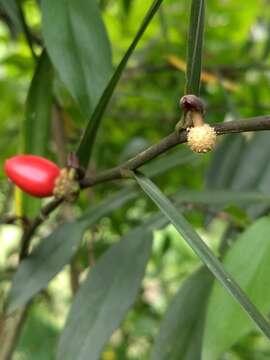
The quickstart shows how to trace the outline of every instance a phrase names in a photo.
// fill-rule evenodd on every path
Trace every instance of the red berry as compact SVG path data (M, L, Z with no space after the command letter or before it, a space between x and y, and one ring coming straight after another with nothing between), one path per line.
M18 155L6 160L5 165L5 173L12 181L16 185L25 192L36 197L44 197L51 196L53 192L55 180L59 175L60 169L57 165L50 161L44 158L39 156L29 155Z

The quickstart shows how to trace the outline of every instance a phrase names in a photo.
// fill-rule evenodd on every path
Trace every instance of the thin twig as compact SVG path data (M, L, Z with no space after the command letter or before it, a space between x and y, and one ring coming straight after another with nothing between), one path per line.
M132 171L137 169L146 163L179 144L185 143L187 140L187 132L183 130L179 133L175 132L166 137L158 143L153 145L126 162L118 166L100 173L93 177L84 178L81 182L81 188L85 188L94 186L98 184L117 179L125 178L125 171L129 170ZM214 126L215 130L218 135L255 131L270 130L270 116L261 116L258 117L223 123L220 123Z
M3 318L0 319L0 331L1 335L0 344L0 360L11 360L13 357L13 353L20 333L27 315L28 310L30 305L28 304L22 308L13 315L7 318L3 313Z
M52 201L42 208L40 213L33 221L31 225L23 235L22 240L22 246L20 254L20 260L21 260L27 255L29 248L31 240L31 238L38 226L44 222L51 212L52 212L60 205L62 201L60 200L52 200Z
M21 222L23 229L27 229L28 226L30 226L30 221L26 216L8 215L7 216L3 216L1 220L0 218L0 225L3 224L15 224L17 222Z
M174 132L160 141L159 143L153 145L129 160L118 166L101 172L94 176L85 178L80 183L82 189L95 186L99 184L118 179L123 179L128 177L130 171L134 171L146 163L179 144L185 143L187 140L187 132L184 130L179 133ZM218 135L255 131L270 130L270 115L265 116L261 116L253 118L216 124L214 127ZM23 236L23 245L20 257L23 258L27 254L32 236L39 225L43 223L46 218L53 211L61 204L62 200L52 200L52 202L48 203L42 210L40 215L34 220Z

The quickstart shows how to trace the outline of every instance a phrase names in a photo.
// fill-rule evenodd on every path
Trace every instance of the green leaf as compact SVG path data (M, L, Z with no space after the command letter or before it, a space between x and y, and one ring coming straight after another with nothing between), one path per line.
M268 160L270 152L270 146L269 137L267 132L258 132L253 134L252 138L248 140L241 135L237 136L232 135L225 138L220 145L214 155L207 175L206 184L209 189L230 189L234 191L245 191L260 192L268 197L269 191L270 167ZM269 205L266 203L258 203L258 204L247 207L248 214L255 218L262 215ZM256 167L249 165L256 164Z
M263 47L261 59L262 62L266 61L268 59L270 52L270 24L268 20L267 29L267 37L265 41L265 43Z
M22 30L22 26L20 18L20 16L16 2L16 0L0 0L0 7L10 16L11 20L15 27L16 32Z
M131 191L123 190L122 192L112 196L100 203L99 205L88 210L78 221L62 225L40 243L28 257L22 261L15 275L8 298L7 312L11 312L25 304L36 294L41 290L46 287L50 280L54 278L62 269L65 265L69 263L79 247L83 233L86 229L99 221L102 217L116 209L129 200L133 199L134 195Z
M28 94L26 104L26 110L25 119L23 123L22 136L22 146L21 151L22 153L46 156L48 148L49 138L49 132L51 124L53 74L53 69L49 59L45 51L44 51L40 57L36 67L35 73L32 80ZM32 197L22 192L22 213L30 217L36 214L40 206L40 200Z
M107 35L96 0L56 0L42 0L43 32L46 46L50 57L62 80L80 107L82 113L86 118L90 117L109 79L111 71L111 54L109 42Z
M34 295L47 286L48 282L69 262L79 246L82 236L85 230L84 224L78 223L69 223L63 225L42 241L26 259L22 261L13 280L11 288L8 297L6 310L9 314L27 303Z
M91 360L100 359L100 354L105 344L110 338L114 330L118 327L126 313L135 300L142 280L147 262L150 255L152 243L152 236L150 232L146 232L142 228L131 232L120 242L110 248L97 262L78 292L73 304L63 333L60 342L57 359L74 360L89 360L89 355Z
M26 107L26 115L23 127L23 152L42 156L46 154L48 147L48 142L51 119L52 96L53 74L53 70L49 59L45 51L44 51L41 56L37 65L35 73L33 78L31 84L27 98Z
M241 134L237 135L228 135L224 137L213 154L206 175L206 187L210 189L224 189L229 188L234 176L235 171L241 162L241 158L242 154L245 150L246 146L246 141L245 137Z
M186 85L185 94L192 94L199 95L200 89L200 82L202 62L202 54L204 31L205 4L204 0L192 0L189 30L188 42L187 63Z
M270 165L268 162L265 168L265 169L265 170L257 186L256 187L259 191L267 195L265 197L269 196L270 173ZM257 218L260 216L262 216L269 207L269 204L261 203L255 203L257 204L252 204L247 208L248 212L253 218Z
M265 335L270 339L270 326L267 320L249 299L227 271L226 272L221 263L214 255L205 243L193 229L191 226L181 214L162 192L157 187L152 181L141 174L134 174L135 178L143 190L160 209L169 220L183 238L200 258L218 280L253 320Z
M242 204L263 204L269 206L270 202L270 195L258 191L258 192L247 191L245 192L226 190L211 190L197 191L185 189L176 193L173 197L177 202L188 203L204 204L215 205L228 205L233 204L237 205Z
M151 360L196 360L200 359L201 351L203 324L206 303L212 282L212 277L210 272L205 268L201 268L184 282L175 296L161 324L160 330L155 340L153 351L151 356Z
M130 12L130 11L132 3L133 0L122 0L122 6L125 13L127 16Z
M260 311L266 315L270 312L270 279L269 274L270 252L270 218L261 218L246 230L233 245L229 250L224 259L224 266L234 277ZM207 314L204 339L203 356L204 360L212 360L220 358L220 355L228 349L254 328L253 323L244 314L238 304L233 301L219 284L216 282L210 297Z
M126 66L128 61L148 26L154 15L159 8L163 0L155 0L146 15L135 37L127 51L115 71L113 75L101 97L88 123L82 138L80 142L77 150L77 154L80 160L81 165L86 168L90 159L95 139L103 116L109 102L117 85L122 73Z
M88 210L87 209L78 221L84 223L86 227L88 227L96 223L100 219L104 216L119 208L125 204L129 201L133 200L137 195L137 189L127 188L128 189L123 189L113 194L100 203L99 205L94 207L90 206Z
M235 172L231 186L232 189L237 190L243 190L256 189L261 181L267 169L268 162L270 150L269 137L269 132L262 132L260 133L255 133L251 140L247 142L247 145L244 152L243 152L240 160L235 168ZM256 164L256 167L250 165L252 164Z

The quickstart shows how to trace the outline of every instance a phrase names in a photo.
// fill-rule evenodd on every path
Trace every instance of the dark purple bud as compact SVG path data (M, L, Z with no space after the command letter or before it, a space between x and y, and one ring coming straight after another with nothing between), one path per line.
M181 109L186 113L190 111L196 111L202 113L200 114L204 114L205 109L203 101L198 97L194 95L190 94L192 95L186 95L181 98L179 104Z

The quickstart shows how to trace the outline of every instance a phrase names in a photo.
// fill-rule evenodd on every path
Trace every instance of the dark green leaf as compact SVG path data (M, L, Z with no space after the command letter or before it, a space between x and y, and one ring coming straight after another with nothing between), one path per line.
M34 295L47 286L48 282L69 262L79 246L85 227L83 223L69 223L63 225L42 241L26 259L22 261L14 278L11 289L8 296L7 305L7 312L10 313L27 303Z
M247 140L241 135L237 136L233 135L225 138L214 155L208 173L206 183L207 187L213 189L230 189L234 191L242 191L262 192L267 198L269 190L270 166L268 160L270 152L270 147L269 136L267 132L258 132L253 134L252 138ZM258 204L247 207L248 213L255 218L259 216L269 207L269 203L258 203Z
M122 4L124 12L127 14L129 14L131 8L132 2L134 0L122 0Z
M229 188L242 191L251 190L259 190L259 185L263 180L264 176L267 172L268 167L267 167L270 149L269 137L267 132L255 133L250 140L245 140L244 136L238 135L237 137L234 135L226 137L218 148L212 160L207 176L207 186L211 188ZM256 163L256 167L250 165Z
M231 185L232 189L239 190L243 190L256 189L258 185L262 179L266 171L269 158L270 149L269 134L268 132L263 132L259 133L255 133L251 139L247 143L245 150L242 154L241 159L235 168L235 172L233 180ZM251 165L256 164L256 167Z
M44 51L39 59L34 76L31 83L26 102L26 112L25 119L23 123L23 138L22 136L23 143L21 151L22 153L39 155L42 156L46 156L48 148L49 138L49 132L51 124L52 98L53 76L53 70L49 59L45 51ZM35 215L39 208L40 204L40 200L34 198L22 193L22 213L30 217Z
M237 135L229 135L223 138L221 142L214 153L207 171L206 178L206 187L210 189L224 189L229 188L234 176L237 167L241 160L241 156L245 149L246 145L246 141L245 137L241 134Z
M200 258L218 280L253 320L266 336L270 339L270 325L266 319L248 298L239 286L234 280L229 273L225 271L221 263L214 255L205 243L193 229L191 226L181 214L161 191L157 187L152 181L141 174L135 174L135 179L144 191L160 209L169 220L183 238Z
M245 231L236 242L229 250L224 259L224 266L234 277L260 311L266 315L270 309L270 279L269 274L270 252L270 218L262 218ZM219 359L221 354L242 338L246 334L255 327L253 324L245 315L238 304L231 299L223 288L216 282L210 297L205 328L203 360L212 360Z
M266 197L267 197L269 193L270 179L270 163L268 162L267 161L265 168L265 170L258 183L256 187L260 192L264 193ZM270 208L270 205L266 203L256 203L258 204L253 204L248 207L248 213L253 216L252 217L256 218L260 216L265 213L266 210Z
M267 60L270 53L270 22L268 22L267 31L267 36L262 53L261 61L262 59L262 61L266 61Z
M123 58L116 69L111 79L101 97L86 128L83 136L80 142L78 147L77 154L80 160L81 166L87 167L89 160L91 156L92 150L97 133L104 113L125 67L129 59L148 26L154 15L159 8L163 0L154 0L154 1L143 21L134 39Z
M126 313L135 300L137 294L142 280L147 262L150 255L152 242L152 234L142 229L131 231L121 242L120 242L109 249L98 261L77 294L69 315L67 321L59 346L58 359L75 360L95 360L100 358L100 354L105 344L110 338L114 330L118 327Z
M124 190L110 197L88 211L76 222L65 224L61 226L49 236L43 240L34 250L29 257L22 261L18 269L12 284L11 290L8 299L8 312L12 312L29 301L32 297L42 289L46 287L50 280L60 272L64 266L69 263L79 246L84 232L87 228L99 221L102 217L116 209L127 201L132 199L134 195L132 191Z
M46 154L48 147L48 141L51 118L52 96L53 74L53 70L49 59L45 51L40 58L28 93L26 105L26 116L23 127L23 152L43 156Z
M60 0L56 1L52 0L42 0L43 29L43 33L48 52L62 80L65 84L72 95L79 105L82 112L85 117L90 117L108 81L111 71L111 54L109 42L107 36L97 4L96 0Z
M205 4L204 0L192 0L191 9L190 21L189 28L188 47L187 60L186 88L185 90L186 94L192 94L199 95L200 87L200 81L202 61L202 54L204 31Z
M0 0L0 8L4 8L2 9L7 13L10 18L12 22L15 27L14 30L11 26L12 31L16 30L15 31L15 33L22 30L22 26L20 18L20 16L16 2L16 0Z
M251 192L245 191L247 192L224 190L215 190L195 191L184 189L174 194L174 198L177 202L188 203L193 203L215 205L219 205L223 206L233 204L237 205L242 204L253 204L255 203L260 204L264 204L270 205L270 195L260 192Z
M137 197L138 193L136 189L129 188L118 191L114 194L110 196L102 202L96 207L90 206L88 210L85 211L83 216L78 220L86 225L84 226L90 226L94 224L102 217L106 215L119 208L129 201L130 201Z
M201 268L183 283L173 300L161 324L160 330L155 342L151 358L151 360L196 360L200 359L201 353L202 334L203 328L203 322L206 302L212 282L212 277L210 272L205 268Z

